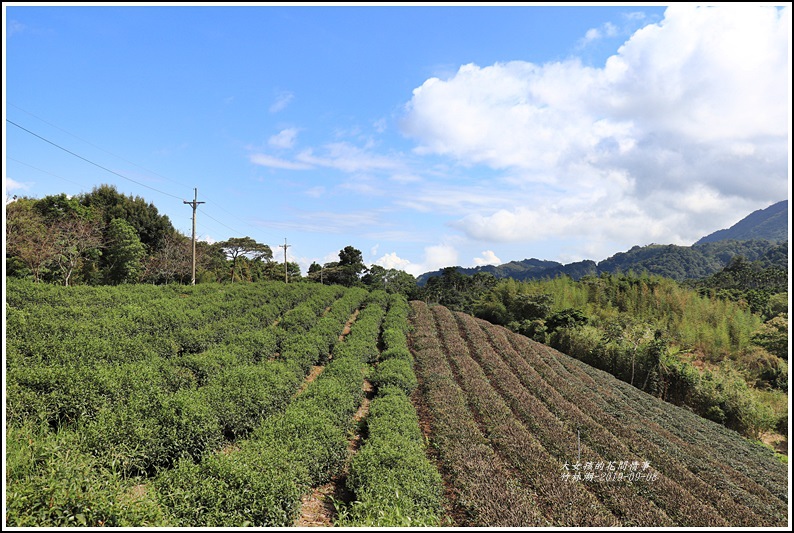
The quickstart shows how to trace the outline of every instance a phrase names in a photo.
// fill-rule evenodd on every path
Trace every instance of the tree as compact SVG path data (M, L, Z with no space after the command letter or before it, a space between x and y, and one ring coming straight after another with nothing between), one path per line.
M113 219L108 228L107 237L108 241L105 256L106 261L105 282L109 284L120 284L137 282L142 271L142 260L145 255L145 249L135 229L124 219Z
M551 315L546 322L546 325L551 332L562 328L572 328L589 323L588 322L588 317L578 309L570 308L566 308Z
M511 303L510 308L514 319L519 321L540 319L545 320L551 312L553 301L553 297L548 294L541 293L539 294L517 294Z
M100 213L107 226L115 218L125 219L134 229L150 254L157 251L169 235L173 234L175 229L166 215L160 215L153 203L148 203L141 197L134 197L125 195L118 192L115 186L104 184L94 188L91 192L80 197L80 203L85 206L92 207Z
M324 283L323 266L319 264L314 260L307 270L307 279L316 282Z
M173 234L166 236L159 250L146 259L142 278L153 283L169 283L173 281L184 282L192 278L192 252L191 239L175 231Z
M19 199L6 207L6 242L7 254L17 258L28 268L33 276L34 282L39 282L43 274L59 255L56 247L57 235L47 227L46 218L34 209L35 200L27 199Z
M225 253L218 243L210 243L203 241L196 241L196 283L219 282L227 278L228 274L228 264L227 257Z
M379 265L372 265L367 272L362 278L362 282L368 287L372 289L379 289L384 290L389 293L400 293L411 299L417 289L415 276L396 269L387 269Z
M64 285L69 286L72 275L79 266L82 260L89 254L99 255L102 241L101 229L98 223L92 220L73 214L64 217L53 223L52 230L55 235L56 262L62 274Z
M782 313L763 323L753 336L752 342L762 347L772 354L784 359L788 359L788 313Z
M351 246L348 246L339 252L339 261L338 266L341 271L342 285L350 287L358 282L362 272L366 272L367 268L363 261L363 256L361 251Z
M266 244L262 244L247 236L240 238L232 238L217 244L232 261L231 280L233 282L237 270L238 258L244 256L253 261L264 260L269 261L273 256L271 248Z

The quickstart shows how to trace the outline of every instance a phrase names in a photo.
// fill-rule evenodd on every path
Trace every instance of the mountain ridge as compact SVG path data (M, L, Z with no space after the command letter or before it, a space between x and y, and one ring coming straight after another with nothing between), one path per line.
M534 258L508 262L501 265L487 265L467 268L458 266L451 267L465 275L472 275L483 272L492 274L498 278L512 278L520 281L534 279L551 278L561 275L567 275L575 279L588 275L634 271L663 275L678 280L706 277L719 271L726 266L734 256L741 255L750 261L760 261L766 266L777 266L787 269L787 263L783 264L779 258L788 256L788 200L783 200L763 209L755 211L727 229L719 230L701 238L691 246L653 243L645 246L636 245L624 252L619 252L599 262L589 259L567 264ZM417 277L417 284L422 286L432 277L441 275L444 269L424 273Z

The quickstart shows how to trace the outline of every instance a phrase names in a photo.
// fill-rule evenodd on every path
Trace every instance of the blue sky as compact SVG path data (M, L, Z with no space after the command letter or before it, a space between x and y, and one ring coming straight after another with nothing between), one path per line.
M446 266L496 264L533 257L567 263L584 259L601 260L635 245L655 243L690 245L704 235L731 225L751 212L791 196L791 9L758 5L662 6L418 5L157 5L51 6L4 2L4 194L37 197L60 193L79 194L105 183L151 202L184 234L190 236L193 188L198 188L197 234L210 242L246 235L271 246L278 261L286 237L290 259L303 267L335 260L346 245L360 249L366 262L418 274Z

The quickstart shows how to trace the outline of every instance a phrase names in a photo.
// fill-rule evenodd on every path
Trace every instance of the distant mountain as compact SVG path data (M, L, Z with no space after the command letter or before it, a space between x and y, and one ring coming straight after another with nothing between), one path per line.
M643 247L635 246L625 252L620 252L598 263L588 260L567 264L533 258L497 265L489 265L470 268L456 267L457 271L465 275L473 275L479 272L488 272L499 278L511 278L521 281L567 275L576 280L584 276L605 273L645 272L678 280L702 278L722 270L734 256L740 255L749 261L761 261L764 267L788 268L788 201L784 200L764 209L752 213L730 228L712 233L691 246L652 244ZM431 277L443 274L441 270L421 274L417 279L417 284L423 287Z
M788 240L788 200L783 200L763 209L755 211L727 229L719 230L698 240L695 245L726 240L747 240L762 239L779 242Z

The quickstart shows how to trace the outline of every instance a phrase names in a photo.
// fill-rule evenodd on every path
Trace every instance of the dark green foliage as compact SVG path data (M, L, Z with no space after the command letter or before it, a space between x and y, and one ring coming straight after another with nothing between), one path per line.
M100 185L88 193L79 197L80 203L101 213L105 222L108 226L113 219L123 219L134 229L140 240L150 253L156 250L161 246L165 236L172 233L174 229L168 217L160 214L154 204L146 202L143 198L129 196L119 193L114 185Z
M399 358L392 358L380 362L371 378L372 383L379 389L391 386L396 387L402 390L407 394L411 394L417 386L417 381L412 368L411 359Z
M568 329L587 324L588 320L587 316L580 310L572 308L567 308L559 311L550 316L546 322L546 326L549 330L554 331L561 329Z
M412 299L418 295L417 291L416 278L412 275L396 269L386 269L378 265L372 265L361 279L364 284L372 290L378 289L387 291L389 293L401 294L408 299ZM309 274L313 273L310 267Z
M219 424L224 436L228 440L234 440L246 435L260 424L263 418L284 408L292 391L296 388L298 382L295 373L280 363L265 366L253 364L231 366L212 376L202 390L202 402L211 409Z
M107 232L108 246L106 252L102 255L106 271L104 279L105 283L112 285L137 282L141 273L141 261L145 254L145 249L133 227L124 219L114 218L109 224Z

